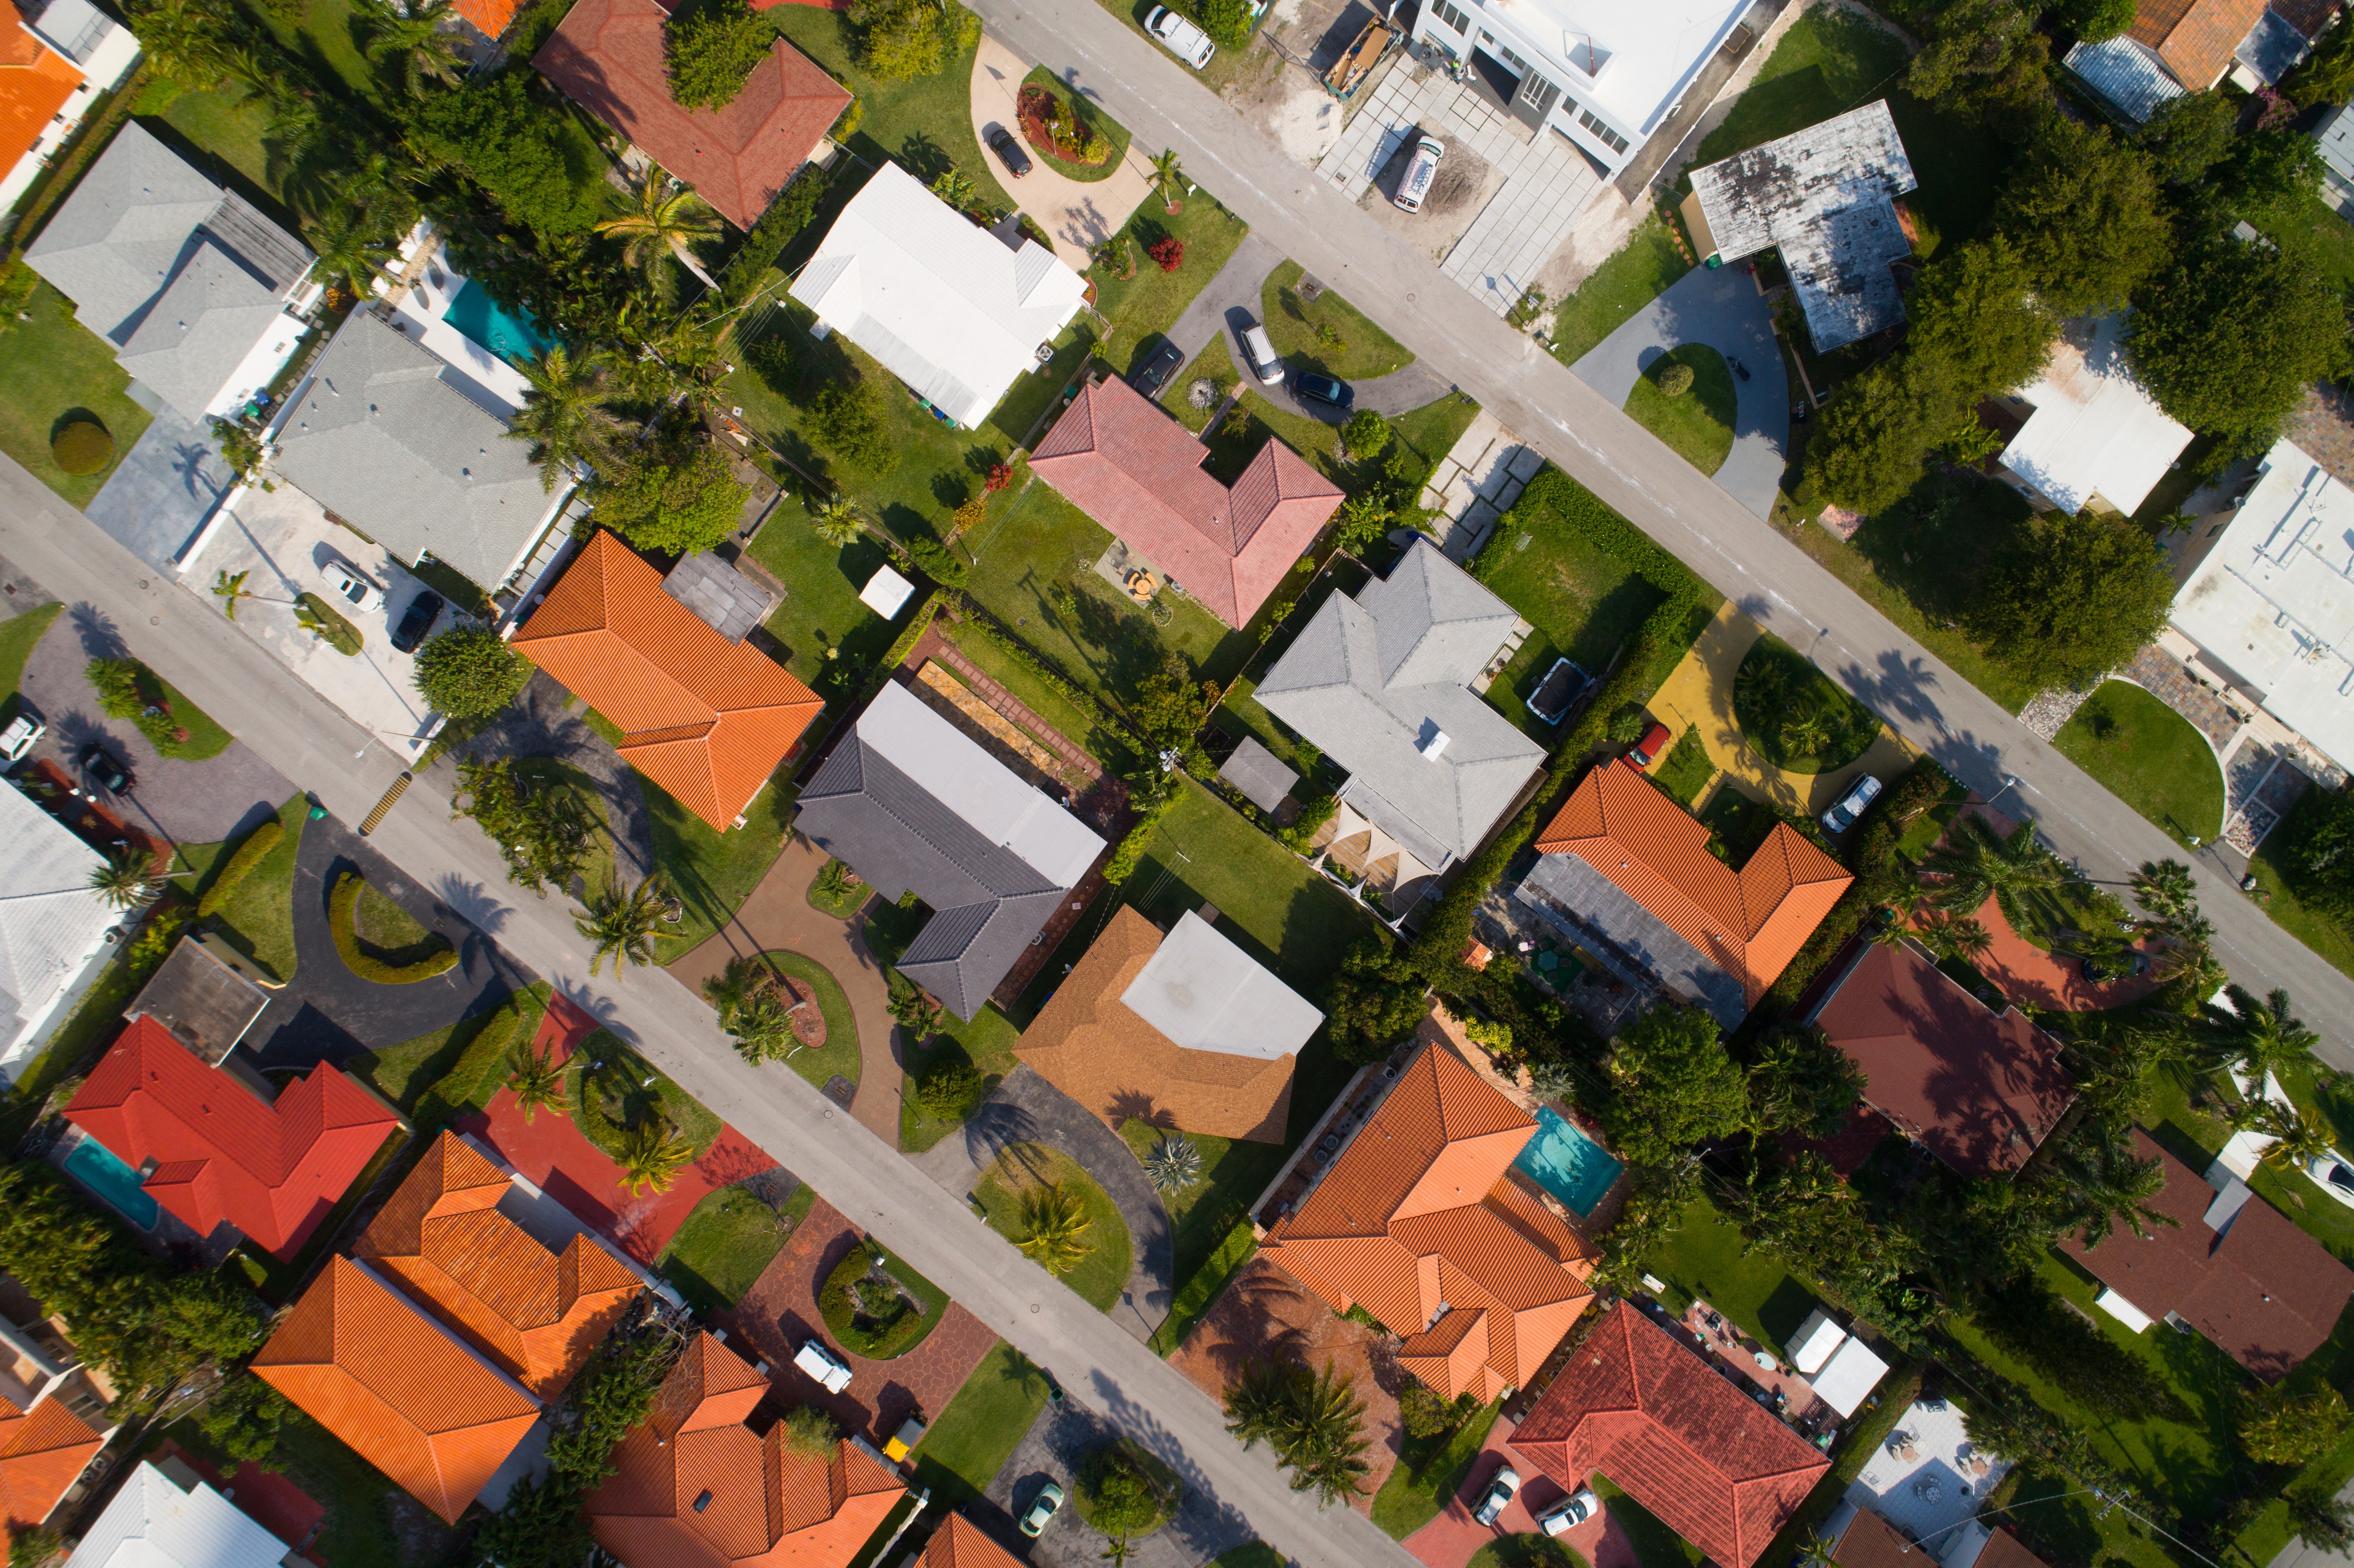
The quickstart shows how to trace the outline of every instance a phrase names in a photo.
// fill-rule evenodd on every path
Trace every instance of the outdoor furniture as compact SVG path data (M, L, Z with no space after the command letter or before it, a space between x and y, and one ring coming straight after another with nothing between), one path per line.
M1777 1370L1778 1362L1773 1355L1761 1350L1754 1353L1754 1359L1758 1368L1770 1372Z

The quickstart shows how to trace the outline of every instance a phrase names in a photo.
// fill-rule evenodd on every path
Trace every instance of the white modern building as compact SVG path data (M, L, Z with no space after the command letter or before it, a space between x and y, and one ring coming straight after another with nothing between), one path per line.
M1428 0L1418 12L1412 37L1417 44L1439 48L1462 60L1522 123L1561 133L1610 176L1626 165L1677 109L1708 59L1733 38L1752 0L1657 0L1638 5L1617 0Z
M2123 313L2070 321L2039 378L2001 401L2026 421L2000 455L2006 476L2043 508L2074 514L2086 509L2131 514L2190 441L2191 431L2165 414L2133 375L2123 349Z
M175 1456L155 1462L142 1462L89 1528L67 1563L67 1568L260 1568L300 1562L293 1550L240 1510Z
M30 9L0 0L0 156L10 160L0 179L0 211L11 207L76 132L97 97L118 87L135 64L141 52L134 34L84 0L33 0Z
M100 854L15 787L0 786L0 1082L13 1082L88 965L101 952L122 916L91 888L91 876L105 864Z

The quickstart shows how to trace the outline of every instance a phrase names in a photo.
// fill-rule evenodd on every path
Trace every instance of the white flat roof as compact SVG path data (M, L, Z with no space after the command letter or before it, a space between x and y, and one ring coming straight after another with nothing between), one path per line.
M878 568L861 591L861 600L886 620L895 619L914 591L912 583L887 564Z
M1817 1308L1802 1324L1787 1347L1789 1360L1800 1373L1810 1375L1819 1372L1847 1337L1845 1330L1821 1308Z
M153 1463L143 1461L97 1519L89 1525L69 1562L69 1568L260 1568L293 1559L289 1548L200 1478L186 1489Z
M122 916L90 888L90 877L104 863L99 854L12 785L0 785L0 1054L5 1054L49 1014L63 991Z
M1055 801L1018 776L898 683L887 681L857 721L857 737L974 828L1062 887L1076 887L1103 847L1103 840Z
M1324 1015L1193 911L1185 913L1124 992L1120 1001L1180 1047L1274 1060L1298 1052L1322 1021Z
M2190 430L2166 415L2133 377L2121 347L2123 313L2072 320L2039 379L2016 393L2036 410L2002 454L2002 464L2070 514L2080 511L2095 493L2121 513L2136 510L2192 437Z
M1489 0L1484 10L1504 17L1550 58L1555 69L1545 72L1582 106L1598 106L1606 117L1646 137L1678 102L1700 67L1718 49L1750 6L1750 0L1655 0L1649 5L1629 5L1619 0Z
M1809 1380L1816 1394L1845 1418L1859 1409L1889 1369L1887 1364L1859 1339L1847 1339L1819 1372Z
M2354 494L2300 449L2284 439L2268 452L2259 480L2173 603L2172 624L2261 694L2264 707L2341 766L2354 766Z

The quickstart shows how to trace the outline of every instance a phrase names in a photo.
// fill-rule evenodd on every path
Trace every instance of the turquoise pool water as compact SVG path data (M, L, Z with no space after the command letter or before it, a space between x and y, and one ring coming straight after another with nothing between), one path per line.
M1537 1110L1538 1128L1513 1164L1564 1202L1574 1213L1583 1217L1592 1212L1617 1178L1624 1165L1549 1107Z
M511 311L495 301L478 282L469 280L454 298L442 318L472 339L503 357L531 359L557 344L557 340L543 334L528 311Z
M80 1181L143 1230L153 1230L158 1215L157 1200L144 1192L139 1173L124 1163L93 1138L86 1137L67 1153L62 1165Z

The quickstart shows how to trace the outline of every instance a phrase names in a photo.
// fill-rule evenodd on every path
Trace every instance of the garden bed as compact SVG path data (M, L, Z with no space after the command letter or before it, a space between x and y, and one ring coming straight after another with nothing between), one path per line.
M1768 763L1787 773L1806 775L1833 772L1860 758L1879 736L1881 719L1834 684L1792 647L1769 634L1761 636L1744 657L1734 682L1733 708L1744 740Z
M1042 65L1025 78L1017 98L1017 112L1023 138L1033 149L1053 160L1052 167L1067 178L1079 181L1101 181L1119 169L1130 143L1129 132L1082 95L1068 90Z
M914 1351L940 1322L949 1303L947 1293L906 1265L873 1239L855 1244L832 1271L819 1294L819 1306L829 1333L847 1351L871 1360L892 1360Z

